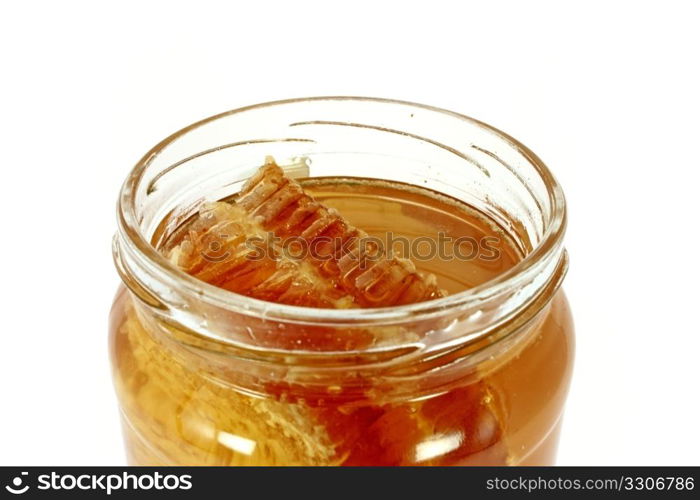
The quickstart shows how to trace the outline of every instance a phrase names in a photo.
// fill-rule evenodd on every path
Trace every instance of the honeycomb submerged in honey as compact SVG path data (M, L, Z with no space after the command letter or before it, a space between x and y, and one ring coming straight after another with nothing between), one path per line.
M350 307L386 307L412 303L442 297L443 293L437 286L435 276L419 274L411 260L387 256L381 246L365 244L369 237L366 232L351 225L336 211L325 206L304 191L300 184L286 176L281 168L269 160L244 187L233 203L221 202L205 205L183 241L171 252L175 263L194 276L223 288L253 297L280 303L317 307L345 308ZM290 259L279 247L259 256L251 241L266 241L268 232L281 239L299 238L295 242L305 251ZM209 254L212 244L217 244L218 256Z
M131 464L192 465L385 465L542 464L551 463L571 362L570 318L564 297L559 293L520 330L521 341L493 361L459 368L459 353L444 353L444 366L431 359L385 371L346 366L334 372L296 373L293 367L257 376L233 359L223 365L164 335L158 319L122 293L118 298L112 316L112 354ZM204 282L249 297L275 303L325 309L362 309L416 304L481 285L516 265L522 254L495 222L463 203L422 188L394 182L341 177L293 180L269 160L234 198L207 204L160 242L160 248L173 264ZM384 342L410 339L415 344L451 326L441 319L378 328L363 326L339 330L333 326L281 323L270 329L270 320L242 316L232 321L263 346L312 351L338 351L378 347ZM467 259L454 242L477 245ZM446 252L429 242L453 244ZM293 242L295 253L285 244Z

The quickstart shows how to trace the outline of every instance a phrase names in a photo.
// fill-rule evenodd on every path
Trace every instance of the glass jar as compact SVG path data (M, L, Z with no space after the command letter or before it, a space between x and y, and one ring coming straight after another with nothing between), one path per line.
M490 126L458 114L426 106L383 99L328 97L273 102L239 109L195 123L156 145L132 170L121 191L113 256L124 285L117 293L110 320L110 354L130 465L445 465L490 464L543 465L554 463L562 414L572 372L574 341L571 315L561 285L568 264L563 244L566 204L560 187L545 165L525 146ZM308 308L264 302L217 288L183 273L156 250L158 244L206 200L219 200L235 194L269 154L284 162L306 157L312 176L354 176L389 180L427 187L471 205L497 222L514 240L524 256L518 264L482 285L435 300L389 308L342 310ZM344 332L361 330L375 340L363 349L341 349L337 343L314 343L313 338L341 338ZM297 338L293 347L284 339Z

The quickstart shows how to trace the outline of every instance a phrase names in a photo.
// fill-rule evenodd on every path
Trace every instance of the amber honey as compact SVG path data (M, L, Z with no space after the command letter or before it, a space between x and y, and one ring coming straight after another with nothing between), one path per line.
M269 362L260 358L242 360L238 353L219 356L180 341L188 335L181 326L168 324L125 291L119 292L111 319L111 346L116 385L121 403L129 462L140 465L386 465L547 464L552 462L573 354L571 319L565 297L553 287L553 297L531 304L517 317L494 327L513 330L494 354L473 363L474 354L448 348L428 356L398 356L378 367L354 369L350 361L341 369L298 370L287 358L284 369L257 372L254 386L249 380L250 372ZM295 306L357 309L398 306L457 294L488 282L514 267L524 256L517 239L488 216L460 201L424 188L395 182L343 177L301 179L303 191L339 217L324 226L327 236L345 235L347 227L360 229L382 253L381 269L360 279L361 271L349 272L340 257L319 262L317 257L340 250L324 246L313 256L279 255L285 243L276 243L274 254L233 266L237 251L253 252L259 249L235 232L243 227L223 220L234 216L228 207L243 204L241 196L217 202L173 228L156 240L161 252L186 271L214 285L256 299ZM244 329L261 345L290 351L290 359L302 352L352 351L363 352L396 339L416 347L427 336L451 327L444 321L379 329L365 326L345 329L279 323L233 316L219 320ZM274 221L291 213L292 200L272 214L256 214L255 228L298 237L295 225L280 228ZM215 225L204 217L218 217L218 234L203 235ZM350 275L354 281L345 284L339 277ZM259 198L249 209L260 207Z

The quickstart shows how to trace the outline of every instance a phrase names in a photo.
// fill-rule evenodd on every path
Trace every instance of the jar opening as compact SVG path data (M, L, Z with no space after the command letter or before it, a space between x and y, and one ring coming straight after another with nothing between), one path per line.
M441 345L472 338L509 319L534 300L562 269L566 209L562 190L550 171L534 153L507 134L464 115L424 105L385 99L354 97L317 97L270 102L238 109L202 120L168 137L152 149L137 163L122 187L118 207L119 227L114 246L116 263L123 280L136 296L175 322L202 335L227 343L251 345L250 339L216 331L211 322L202 324L202 310L209 319L219 317L222 312L257 318L273 323L322 326L340 329L412 324L443 318L444 331L431 342ZM472 196L470 190L484 194L478 202L521 243L525 256L517 265L482 285L435 300L393 307L369 309L320 309L267 302L230 292L201 281L183 272L157 251L152 242L156 225L177 207L184 213L205 194L215 198L232 193L253 167L264 150L288 157L311 156L318 158L336 148L336 138L353 128L353 141L338 148L356 155L363 140L381 154L381 140L389 140L392 154L410 145L425 157L403 158L417 163L407 175L420 176L424 166L432 168L430 180L450 195ZM450 186L439 170L447 161L446 176L464 174L464 186ZM463 327L452 333L448 327L457 317Z

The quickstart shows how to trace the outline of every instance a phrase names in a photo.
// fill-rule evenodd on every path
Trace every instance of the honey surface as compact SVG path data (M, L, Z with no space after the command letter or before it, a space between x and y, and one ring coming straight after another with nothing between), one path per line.
M207 282L238 293L274 302L315 307L348 308L397 306L433 299L478 285L515 265L519 257L504 232L467 205L425 189L392 182L350 178L325 178L296 181L287 177L282 169L273 163L267 163L233 200L206 203L192 220L164 245L172 261L187 272Z

